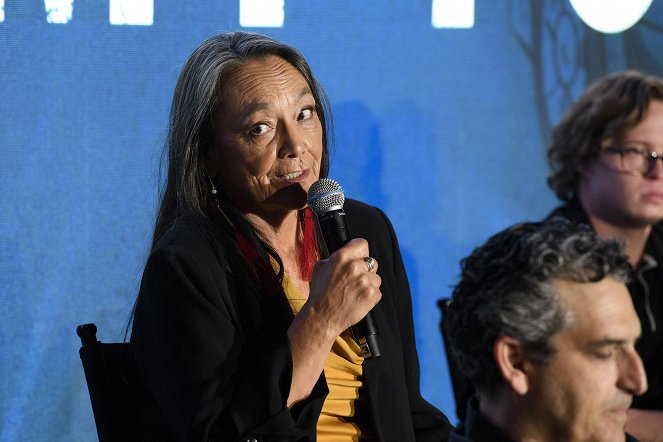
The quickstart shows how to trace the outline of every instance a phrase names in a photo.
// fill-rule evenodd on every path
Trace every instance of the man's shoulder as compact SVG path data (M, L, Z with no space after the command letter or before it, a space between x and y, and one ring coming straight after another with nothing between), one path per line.
M473 442L472 440L466 437L455 430L453 430L450 434L448 441L449 442Z
M663 221L660 221L652 226L652 232L651 236L659 238L663 241Z
M564 218L575 223L589 224L589 220L581 205L576 201L572 201L560 205L556 207L547 215L546 219L550 219L555 217L559 217Z
M650 233L646 249L646 253L650 254L655 259L660 263L663 262L663 221L653 225Z

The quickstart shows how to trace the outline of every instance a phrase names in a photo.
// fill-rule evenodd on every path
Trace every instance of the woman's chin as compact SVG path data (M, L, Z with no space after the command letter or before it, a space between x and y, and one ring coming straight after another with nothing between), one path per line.
M295 211L306 207L307 203L307 191L301 186L305 183L294 183L279 190L269 198L269 203L276 204L284 208Z

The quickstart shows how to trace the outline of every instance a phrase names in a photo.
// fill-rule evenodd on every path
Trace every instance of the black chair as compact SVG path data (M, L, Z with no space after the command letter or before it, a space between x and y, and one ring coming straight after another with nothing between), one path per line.
M450 348L448 340L448 335L445 326L445 319L448 313L448 308L452 300L448 298L443 298L438 300L437 304L441 311L442 315L440 322L440 331L443 338L444 345L454 396L456 407L456 413L459 419L460 423L464 422L466 415L466 410L467 402L474 393L474 389L469 379L464 374L458 362Z
M96 336L97 328L95 324L84 324L78 326L76 331L81 340L82 345L79 351L90 396L99 442L134 441L169 441L174 439L163 418L155 402L144 388L140 385L136 367L128 343L101 343Z

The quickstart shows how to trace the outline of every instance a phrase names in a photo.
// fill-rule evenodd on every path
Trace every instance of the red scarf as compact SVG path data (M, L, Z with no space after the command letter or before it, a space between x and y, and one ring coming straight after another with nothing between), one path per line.
M237 228L233 226L234 237L242 253L249 264L257 269L259 277L263 282L270 293L280 293L282 290L282 285L268 260L262 259L255 247L241 234ZM314 266L318 259L318 246L311 209L307 207L303 209L302 224L302 246L300 250L299 264L301 274L305 280L310 281Z

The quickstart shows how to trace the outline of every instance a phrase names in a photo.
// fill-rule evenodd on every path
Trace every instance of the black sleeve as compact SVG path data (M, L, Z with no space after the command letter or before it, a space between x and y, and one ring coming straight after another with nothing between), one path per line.
M290 410L286 406L291 380L292 364L287 335L282 332L266 345L251 345L244 329L246 324L254 324L257 330L271 319L262 314L259 307L247 310L257 314L258 318L242 317L235 301L237 289L218 260L204 258L194 248L170 245L156 249L147 261L137 305L132 340L137 363L148 389L152 392L177 440L197 441L218 440L228 441L253 438L260 441L286 441L307 440L314 434L318 416L328 390L323 375L318 381L310 397Z

